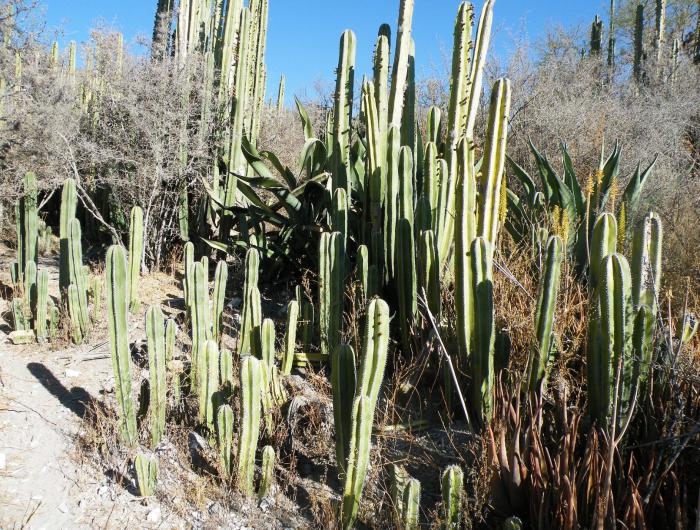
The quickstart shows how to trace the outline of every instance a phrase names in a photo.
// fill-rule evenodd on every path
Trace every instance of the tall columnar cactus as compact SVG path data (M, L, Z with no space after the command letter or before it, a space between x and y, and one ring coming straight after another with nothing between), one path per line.
M272 436L274 430L273 415L274 402L273 399L273 373L276 369L275 362L275 332L274 323L271 319L265 318L262 323L260 334L261 353L260 358L262 360L261 369L261 376L262 398L265 426L267 434Z
M165 430L167 395L165 338L165 324L163 314L159 306L150 306L146 313L146 328L149 366L149 398L151 442L152 447L156 447L160 442Z
M198 396L199 400L198 419L200 423L205 424L210 431L214 431L215 407L213 398L215 393L219 388L219 349L216 342L212 340L207 340L204 344L199 353L198 378Z
M18 202L17 215L18 231L17 229L18 241L18 261L19 279L23 276L29 262L37 263L38 257L38 215L37 192L37 180L36 175L32 172L26 172L24 179L24 193Z
M399 10L399 16L397 24L398 28L396 46L392 71L392 84L389 102L389 114L388 118L390 126L400 127L404 110L405 95L408 76L409 64L409 57L411 53L412 33L412 23L414 7L414 0L401 0Z
M168 378L172 386L171 394L173 403L176 407L180 404L181 386L182 365L180 361L175 359L175 353L177 333L177 325L174 319L170 318L166 321L165 336L165 353L166 365L168 372Z
M347 241L348 233L348 198L346 190L342 188L338 188L333 195L332 212L332 230L335 232L340 232L342 235L344 240Z
M535 324L537 343L533 350L530 367L529 382L530 390L535 390L542 381L546 382L550 357L555 346L553 328L556 304L560 280L563 255L563 242L559 236L551 236L547 246L547 255L544 272L541 283L536 315Z
M228 269L225 259L218 262L215 273L212 310L212 319L213 331L212 336L217 343L221 343L223 331L223 318L226 288L228 277Z
M464 138L459 145L457 159L457 175L455 247L455 293L458 347L461 363L465 367L470 356L474 326L474 297L472 279L471 243L476 237L476 181L474 173L474 148L470 141Z
M487 0L483 6L476 32L475 42L471 40L473 13L472 5L465 2L460 3L455 24L450 97L448 112L447 143L448 150L447 155L448 169L443 175L441 185L444 189L445 195L442 225L438 231L438 245L441 267L446 263L454 234L456 191L455 182L457 178L459 158L459 144L462 139L472 140L474 127L482 89L483 72L489 46L493 12L493 0Z
M192 365L191 376L191 380L195 388L199 388L199 381L200 369L205 366L202 354L206 341L211 339L211 328L210 321L211 311L209 305L209 297L207 275L201 262L195 262L192 275L193 281L191 288L191 300L192 302L190 310L192 326L192 350L191 361Z
M216 423L217 429L217 436L219 455L219 462L222 475L227 478L231 475L232 457L233 429L233 409L228 404L220 406L217 412L217 419Z
M246 253L245 268L246 268L243 292L243 307L241 319L241 330L238 345L238 351L239 355L255 354L254 350L256 346L256 337L260 332L260 327L262 323L262 319L260 307L260 297L257 289L259 270L259 255L256 249L251 249Z
M610 0L609 23L608 45L607 54L607 61L608 67L612 74L614 73L615 63L616 43L615 30L616 32L615 23L616 13L615 4L615 0Z
M510 82L506 79L499 79L492 90L486 143L482 165L482 173L478 207L478 220L477 234L487 240L492 247L496 245L501 221L499 217L501 209L500 202L504 184L503 180L505 176L504 169L508 126L507 122L510 110Z
M612 254L604 258L601 264L601 282L599 292L600 317L598 321L599 329L599 347L589 350L588 386L590 411L593 417L603 423L614 413L611 408L616 398L615 389L618 388L618 419L631 412L630 407L634 381L635 361L632 349L635 314L632 302L630 269L626 259L619 254ZM620 380L615 379L619 369Z
M251 356L247 356L242 359L240 371L241 399L241 415L238 456L237 488L245 495L250 496L254 495L254 482L255 454L258 440L261 409L261 361Z
M141 264L144 246L143 239L144 224L143 221L143 210L138 206L134 206L131 211L130 216L129 249L129 301L130 311L133 313L137 312L140 306L139 293L139 282L141 270Z
M494 378L495 315L494 311L493 290L493 255L492 247L486 239L479 237L472 242L471 249L471 258L473 275L472 284L475 310L474 315L474 347L470 357L470 364L472 395L472 405L477 423L490 420L493 409L492 405Z
M144 454L140 453L135 458L136 479L140 497L149 497L154 495L157 482L158 472L158 463L155 457L150 457Z
M343 475L349 457L352 422L352 409L356 386L356 370L354 349L348 344L341 344L334 350L331 361L331 383L333 398L334 421L335 427L336 458L339 474Z
M278 87L277 105L276 106L278 115L281 115L284 109L285 91L286 79L284 75L281 75Z
M69 80L72 85L75 85L76 77L77 50L77 44L75 41L71 41L69 45L69 53L68 76Z
M284 346L281 369L282 375L289 375L292 369L295 350L299 315L299 302L296 300L291 300L287 307L287 315L284 340Z
M342 188L349 192L349 173L354 83L356 47L356 36L351 30L346 30L341 37L336 82L336 91L334 108L333 147L333 189Z
M367 312L363 345L364 355L356 395L353 403L349 457L346 471L341 512L343 528L348 529L352 527L357 516L368 466L374 413L384 373L388 353L389 331L389 307L383 300L376 298L370 302Z
M600 269L602 261L605 257L616 252L617 246L617 223L614 215L607 213L603 213L596 221L590 245L590 268L589 283L591 290L596 290L600 282L600 278L601 274Z
M398 202L400 183L399 165L400 151L400 131L398 127L392 125L388 131L386 151L386 185L384 203L384 248L383 248L385 280L389 283L395 276L395 249L396 227L399 217L399 206Z
M395 464L390 464L388 469L389 473L389 491L394 511L394 516L397 526L403 525L404 507L404 493L410 476L403 466Z
M320 263L319 296L319 314L321 345L321 352L324 357L329 356L341 340L343 320L346 254L344 236L339 232L333 232L332 234L322 233L319 254Z
M437 253L437 240L432 230L426 230L421 232L419 240L418 249L419 265L418 263L419 277L419 287L420 291L425 293L429 309L433 316L439 321L441 312L441 297L440 284L439 261Z
M137 441L136 417L132 397L132 385L130 369L130 356L128 332L127 271L127 261L124 249L120 246L113 245L107 252L106 263L108 324L111 354L115 380L115 392L120 414L120 430L124 439L130 446L134 446Z
M184 254L183 290L186 305L189 309L193 303L192 299L194 280L194 244L188 241L184 246L183 250Z
M655 21L655 46L657 54L656 59L657 64L661 63L662 59L663 48L665 37L666 16L667 0L656 0Z
M461 468L456 465L451 465L444 470L441 479L441 490L442 494L444 523L443 528L446 530L459 530L461 523L464 481L464 474Z
M81 335L85 336L89 328L89 320L87 294L86 277L83 268L82 252L81 229L80 222L74 218L69 223L68 243L70 278L70 284L75 286L75 296L72 300L69 295L69 309L74 328L79 328Z
M657 214L649 212L634 233L631 270L632 274L632 300L635 308L645 305L650 308L655 317L658 307L658 297L660 290L662 270L662 254L663 232L661 220Z
M48 271L42 268L37 275L37 283L36 287L37 297L35 315L35 327L37 340L40 342L44 342L48 337L47 321L48 319Z
M401 218L397 224L396 251L396 283L398 291L400 324L404 354L409 355L411 351L411 338L416 325L417 307L417 282L415 262L415 247L413 235L413 226L407 218Z
M594 21L591 26L590 43L590 52L589 52L591 56L600 56L601 51L602 47L602 41L603 23L601 18L597 15L595 15Z

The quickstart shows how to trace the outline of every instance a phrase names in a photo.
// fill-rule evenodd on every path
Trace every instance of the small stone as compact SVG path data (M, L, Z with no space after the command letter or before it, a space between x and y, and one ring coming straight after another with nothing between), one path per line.
M161 517L161 511L160 507L156 507L148 513L147 517L147 521L153 523L157 523L160 521Z
M80 376L81 372L77 371L78 370L66 369L65 372L65 377L68 378L75 378L79 376Z
M4 453L0 453L0 470L4 470L6 467L6 456Z
M24 345L33 343L35 340L35 336L33 331L20 330L16 330L11 332L8 336L8 338L12 344L17 345Z
M62 512L63 513L68 513L69 511L69 510L68 506L64 503L63 503L58 506L58 510Z

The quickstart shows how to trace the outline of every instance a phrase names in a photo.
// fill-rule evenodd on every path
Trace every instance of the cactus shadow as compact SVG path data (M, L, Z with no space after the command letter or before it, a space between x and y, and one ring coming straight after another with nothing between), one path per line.
M57 398L62 405L70 410L80 418L85 419L88 414L97 406L96 400L83 387L72 387L70 390L61 383L51 371L45 365L35 362L31 362L27 364L27 369L53 396Z

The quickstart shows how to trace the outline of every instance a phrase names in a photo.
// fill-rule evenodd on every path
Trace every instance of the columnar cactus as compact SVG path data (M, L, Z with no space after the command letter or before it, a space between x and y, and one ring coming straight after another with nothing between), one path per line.
M241 319L241 328L238 346L238 351L239 355L255 354L254 349L256 345L255 335L259 335L262 322L259 291L257 289L259 270L259 256L258 251L254 249L250 249L246 254L245 267L246 268L243 292L243 307Z
M213 339L218 343L222 341L223 326L223 318L225 298L226 286L228 278L228 269L225 259L218 262L215 273L212 310Z
M37 339L40 342L44 342L48 337L47 321L48 319L48 271L43 269L38 272L36 289L37 297L35 315L35 327Z
M364 355L355 399L353 403L350 446L349 457L346 472L341 512L343 528L348 529L352 527L357 516L369 460L373 418L377 400L384 373L388 351L389 333L389 307L383 300L376 298L370 302L366 317L366 327L363 339Z
M641 2L637 4L636 11L634 33L633 73L635 81L639 83L643 80L644 74L644 68L643 64L645 52L644 47L644 6Z
M191 379L195 388L199 388L199 380L200 370L205 364L202 354L206 341L211 339L211 329L210 321L211 311L209 305L209 298L207 276L201 262L195 262L193 269L193 283L191 287L191 299L192 303L190 311L192 326L192 332Z
M408 75L409 65L409 57L411 53L412 35L412 23L414 7L414 0L401 0L399 10L399 17L397 23L398 31L391 78L392 84L389 102L389 125L397 127L401 126L404 107L404 100Z
M254 492L254 484L255 454L258 440L261 409L261 361L251 356L245 356L241 361L240 377L241 393L241 416L238 455L237 487L242 494L252 496Z
M115 392L120 411L120 430L124 439L130 446L134 446L137 441L136 417L132 397L132 385L130 369L130 357L128 333L127 270L127 262L124 249L120 246L113 245L107 252L106 263L108 324L111 354L115 380Z
M149 398L151 442L152 447L156 447L160 442L165 430L167 397L165 330L164 316L159 306L150 306L146 313L146 321L145 325L147 337L147 343L149 363Z
M339 474L343 475L345 467L349 457L352 422L352 409L356 386L356 376L355 353L350 344L341 344L334 350L331 361L331 384L333 399L336 451L336 458Z
M217 429L217 438L218 444L220 469L223 476L227 478L231 475L232 457L233 429L233 409L228 405L222 405L217 412L217 419L216 423Z
M542 381L546 381L548 373L548 365L554 346L554 334L553 330L554 316L560 280L563 254L563 242L559 236L552 236L549 240L547 248L547 255L544 272L541 283L536 315L535 320L535 326L537 338L537 345L533 351L530 363L529 386L531 390L535 390Z
M464 482L464 475L462 469L456 465L451 465L444 470L441 479L441 485L443 504L444 530L458 530L461 526L461 522Z
M319 289L319 314L321 345L322 356L327 357L340 342L342 331L344 302L345 268L346 257L344 236L339 232L335 232L331 234L324 233L321 237L319 254L320 266Z
M395 263L395 249L396 225L399 218L399 209L398 202L400 183L399 163L400 151L400 131L398 127L392 125L388 131L386 151L386 187L384 203L384 246L383 250L385 279L386 283L394 279L396 273L394 269Z
M402 217L397 224L396 251L396 279L398 292L400 324L404 353L408 355L411 350L411 338L416 325L417 307L417 283L415 263L415 246L413 236L413 227L408 219Z
M158 462L154 457L150 457L140 452L135 459L136 480L140 497L149 497L154 495L157 482L158 472Z
M277 114L280 115L284 109L285 91L285 87L286 81L284 75L281 75L278 87L277 105L276 106L277 110Z
M183 250L184 254L183 288L185 302L187 307L190 308L192 304L192 298L194 279L194 244L188 241L184 246Z
M272 375L273 370L276 369L275 362L275 332L274 323L271 319L267 318L263 320L260 333L261 337L261 377L262 397L265 425L267 434L271 436L274 430L273 415L273 407L274 409L272 386L273 386Z
M352 118L354 83L356 44L355 34L351 30L347 30L341 35L339 57L336 81L336 94L333 113L334 119L333 135L334 141L333 150L333 191L341 187L349 193L349 181L348 177L350 160L350 146L352 126Z
M69 253L70 285L75 285L75 296L71 297L69 292L69 297L68 304L72 322L72 328L80 330L81 337L85 336L89 328L89 320L86 281L86 277L83 269L82 256L81 229L80 222L74 218L69 223L68 248Z
M264 447L262 454L262 471L259 490L258 491L258 498L263 499L271 493L274 482L274 473L276 457L275 451L273 447L268 445Z
M440 276L439 271L439 261L437 253L437 240L432 230L426 230L421 232L418 245L418 253L419 287L420 291L425 293L428 305L428 308L437 321L440 321L441 307Z
M281 371L283 375L288 375L291 373L296 345L297 330L299 314L299 302L296 300L291 300L287 307L287 315L284 340L284 348L282 360Z
M139 282L141 270L141 262L144 248L143 237L144 226L143 221L143 210L138 206L134 206L131 211L130 216L129 249L129 301L130 311L133 313L137 312L140 306L139 293Z
M212 340L206 340L199 352L198 377L198 396L199 400L198 419L200 423L205 424L210 431L214 431L215 407L213 398L215 393L219 388L219 349L216 342Z
M645 305L649 307L655 317L658 307L658 297L661 283L662 267L662 252L663 230L661 220L657 214L650 212L645 217L638 227L634 234L632 253L632 301L635 308Z
M495 319L493 295L493 269L492 248L489 242L484 238L478 237L472 242L471 253L472 269L473 273L472 284L475 310L474 315L474 347L470 357L472 400L476 422L480 423L491 418L494 378Z
M23 276L29 262L37 263L38 257L38 215L37 192L37 180L36 175L32 172L26 172L24 179L24 195L19 199L17 207L17 223L18 227L17 231L18 241L18 261L19 279Z
M177 329L177 325L174 319L170 318L166 321L165 334L165 354L166 366L168 370L168 377L172 387L172 400L175 405L179 404L180 400L181 387L181 366L180 361L176 361L175 357L175 353Z
M408 481L404 490L403 505L403 530L417 530L419 527L419 516L420 504L421 484L416 478L410 478Z
M602 47L602 39L603 23L599 16L595 15L594 21L591 26L590 43L590 52L589 52L591 56L600 56L601 51Z

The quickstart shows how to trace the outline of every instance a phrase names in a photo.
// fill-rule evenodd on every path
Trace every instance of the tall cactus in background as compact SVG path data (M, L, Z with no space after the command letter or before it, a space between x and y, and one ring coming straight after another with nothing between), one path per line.
M130 216L129 245L129 308L132 313L138 312L140 306L139 293L139 282L141 271L141 264L144 246L143 238L144 232L143 210L138 206L134 206L131 211Z
M284 75L281 75L280 78L278 88L277 102L276 107L278 115L281 115L284 109L285 91L286 79Z
M363 351L364 355L356 395L353 403L349 457L346 472L341 512L343 529L352 528L358 512L368 466L374 413L384 373L388 353L389 331L389 307L383 300L376 298L369 303L366 318L366 326L363 338Z
M600 56L602 47L602 42L603 22L601 18L596 14L594 20L591 26L590 43L590 52L589 52L591 56Z
M261 361L251 356L247 356L242 359L240 373L241 397L241 415L238 455L238 470L237 475L238 479L237 486L240 492L247 496L252 496L254 492L254 482L255 454L258 440L261 409Z
M167 396L165 334L165 324L163 314L159 306L150 306L146 313L146 330L149 365L149 398L151 442L152 447L156 447L160 442L165 430Z
M352 414L353 400L356 388L356 376L355 353L350 344L341 344L334 350L331 361L331 385L333 397L333 405L335 430L336 460L339 474L343 475L349 457L352 422Z
M107 252L106 263L108 324L111 354L115 380L115 392L120 414L120 431L124 439L130 446L134 446L137 441L136 417L132 397L132 385L130 369L130 357L128 333L127 270L127 260L123 247L113 245Z
M616 46L616 40L615 31L616 33L615 23L616 15L615 0L610 0L609 21L608 50L607 48L607 64L610 71L610 75L614 76Z
M643 81L644 73L644 67L643 65L645 53L644 46L644 6L641 2L637 4L636 11L634 33L633 44L634 42L633 63L633 73L635 81L639 83Z
M549 362L554 346L554 334L553 327L555 310L560 280L563 255L563 242L559 236L551 236L547 246L547 255L544 272L541 283L536 315L535 320L535 326L537 338L537 344L531 355L529 381L530 390L535 390L539 384L547 379Z
M23 183L23 195L16 203L15 209L17 229L16 229L18 241L18 259L14 267L13 277L17 284L22 284L25 271L29 262L37 263L38 255L38 215L37 192L37 182L36 175L31 172L26 172Z

